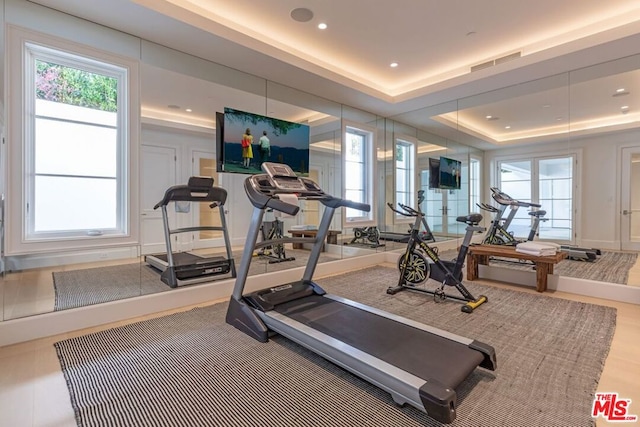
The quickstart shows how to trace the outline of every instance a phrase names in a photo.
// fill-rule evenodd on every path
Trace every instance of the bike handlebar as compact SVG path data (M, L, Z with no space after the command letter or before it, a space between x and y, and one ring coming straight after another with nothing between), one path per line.
M520 201L515 199L503 192L499 189L495 187L491 187L492 195L493 199L498 203L502 205L508 205L520 207L529 207L540 208L542 205L533 203Z

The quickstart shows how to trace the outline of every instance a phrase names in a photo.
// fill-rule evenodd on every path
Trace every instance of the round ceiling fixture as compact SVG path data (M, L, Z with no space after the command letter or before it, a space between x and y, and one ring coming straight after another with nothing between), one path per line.
M296 9L291 10L290 15L292 19L298 22L306 22L310 21L313 17L314 15L312 11L306 8L296 8Z

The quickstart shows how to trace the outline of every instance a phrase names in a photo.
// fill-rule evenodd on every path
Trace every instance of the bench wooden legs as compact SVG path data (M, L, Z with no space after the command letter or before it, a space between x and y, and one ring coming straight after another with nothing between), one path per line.
M489 265L489 256L483 255L479 255L469 254L467 258L467 280L472 281L478 279L479 275L478 270L478 265L482 264L483 265Z
M553 274L554 266L552 263L536 262L536 290L539 292L544 292L547 290L548 274Z
M547 291L548 275L554 273L554 263L536 262L536 290L539 292L543 292ZM481 255L469 254L467 258L467 271L466 280L472 281L479 278L478 267L480 265L489 265L489 255Z

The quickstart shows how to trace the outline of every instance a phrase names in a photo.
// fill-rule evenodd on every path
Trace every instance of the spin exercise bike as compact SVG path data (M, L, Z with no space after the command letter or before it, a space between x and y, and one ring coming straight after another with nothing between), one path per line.
M398 260L398 267L400 271L400 277L398 283L395 287L389 287L386 292L393 295L403 290L407 290L429 294L433 296L435 302L442 302L448 299L460 301L464 303L460 310L466 313L472 313L475 308L488 301L487 297L482 294L477 299L467 290L462 281L463 277L462 269L473 234L477 232L482 232L486 229L478 225L482 219L482 215L477 213L457 217L455 221L467 224L465 236L457 257L455 261L447 261L440 259L437 249L429 246L418 231L424 216L422 212L405 205L398 203L399 209L389 206L393 211L401 215L416 218L410 233L410 237L405 252ZM425 282L429 277L442 285L433 291L417 286ZM462 296L450 295L444 291L445 286L454 286Z

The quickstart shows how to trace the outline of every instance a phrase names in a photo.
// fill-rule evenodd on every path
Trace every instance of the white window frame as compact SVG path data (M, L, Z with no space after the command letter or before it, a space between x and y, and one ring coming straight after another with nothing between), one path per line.
M13 225L7 229L6 255L16 255L43 252L139 244L139 234L138 177L134 172L138 166L139 127L138 62L52 36L13 26L8 26L7 37L7 100L7 127L8 143L6 148L9 161L4 178L7 191L7 223ZM117 230L105 230L100 233L84 231L78 232L61 232L33 233L32 203L34 183L35 70L34 55L39 59L119 78L118 109L118 168L117 172L119 201L118 225Z
M398 187L397 176L398 171L396 158L398 146L409 147L410 160L409 161L409 168L406 172L406 177L409 183L408 196L409 201L407 205L417 210L417 191L416 187L417 179L417 139L406 135L397 135L394 139L393 155L394 181L394 207L399 202L398 193L400 192ZM394 223L399 224L414 223L413 217L407 217L394 212Z
M470 155L469 158L468 170L469 190L469 212L477 212L481 209L477 206L481 202L482 174L482 160L479 156ZM477 172L477 176L474 176L474 172ZM472 166L475 163L477 167Z
M377 208L377 187L375 178L376 158L376 137L377 133L375 128L362 124L343 120L342 127L343 142L342 147L342 196L346 199L346 171L347 167L346 160L346 155L348 144L347 132L354 133L364 136L366 148L363 161L364 165L364 171L363 182L365 183L363 203L369 204L371 208L369 212L360 212L360 216L353 216L349 217L347 208L342 216L342 224L343 228L377 226L377 220L376 216Z

